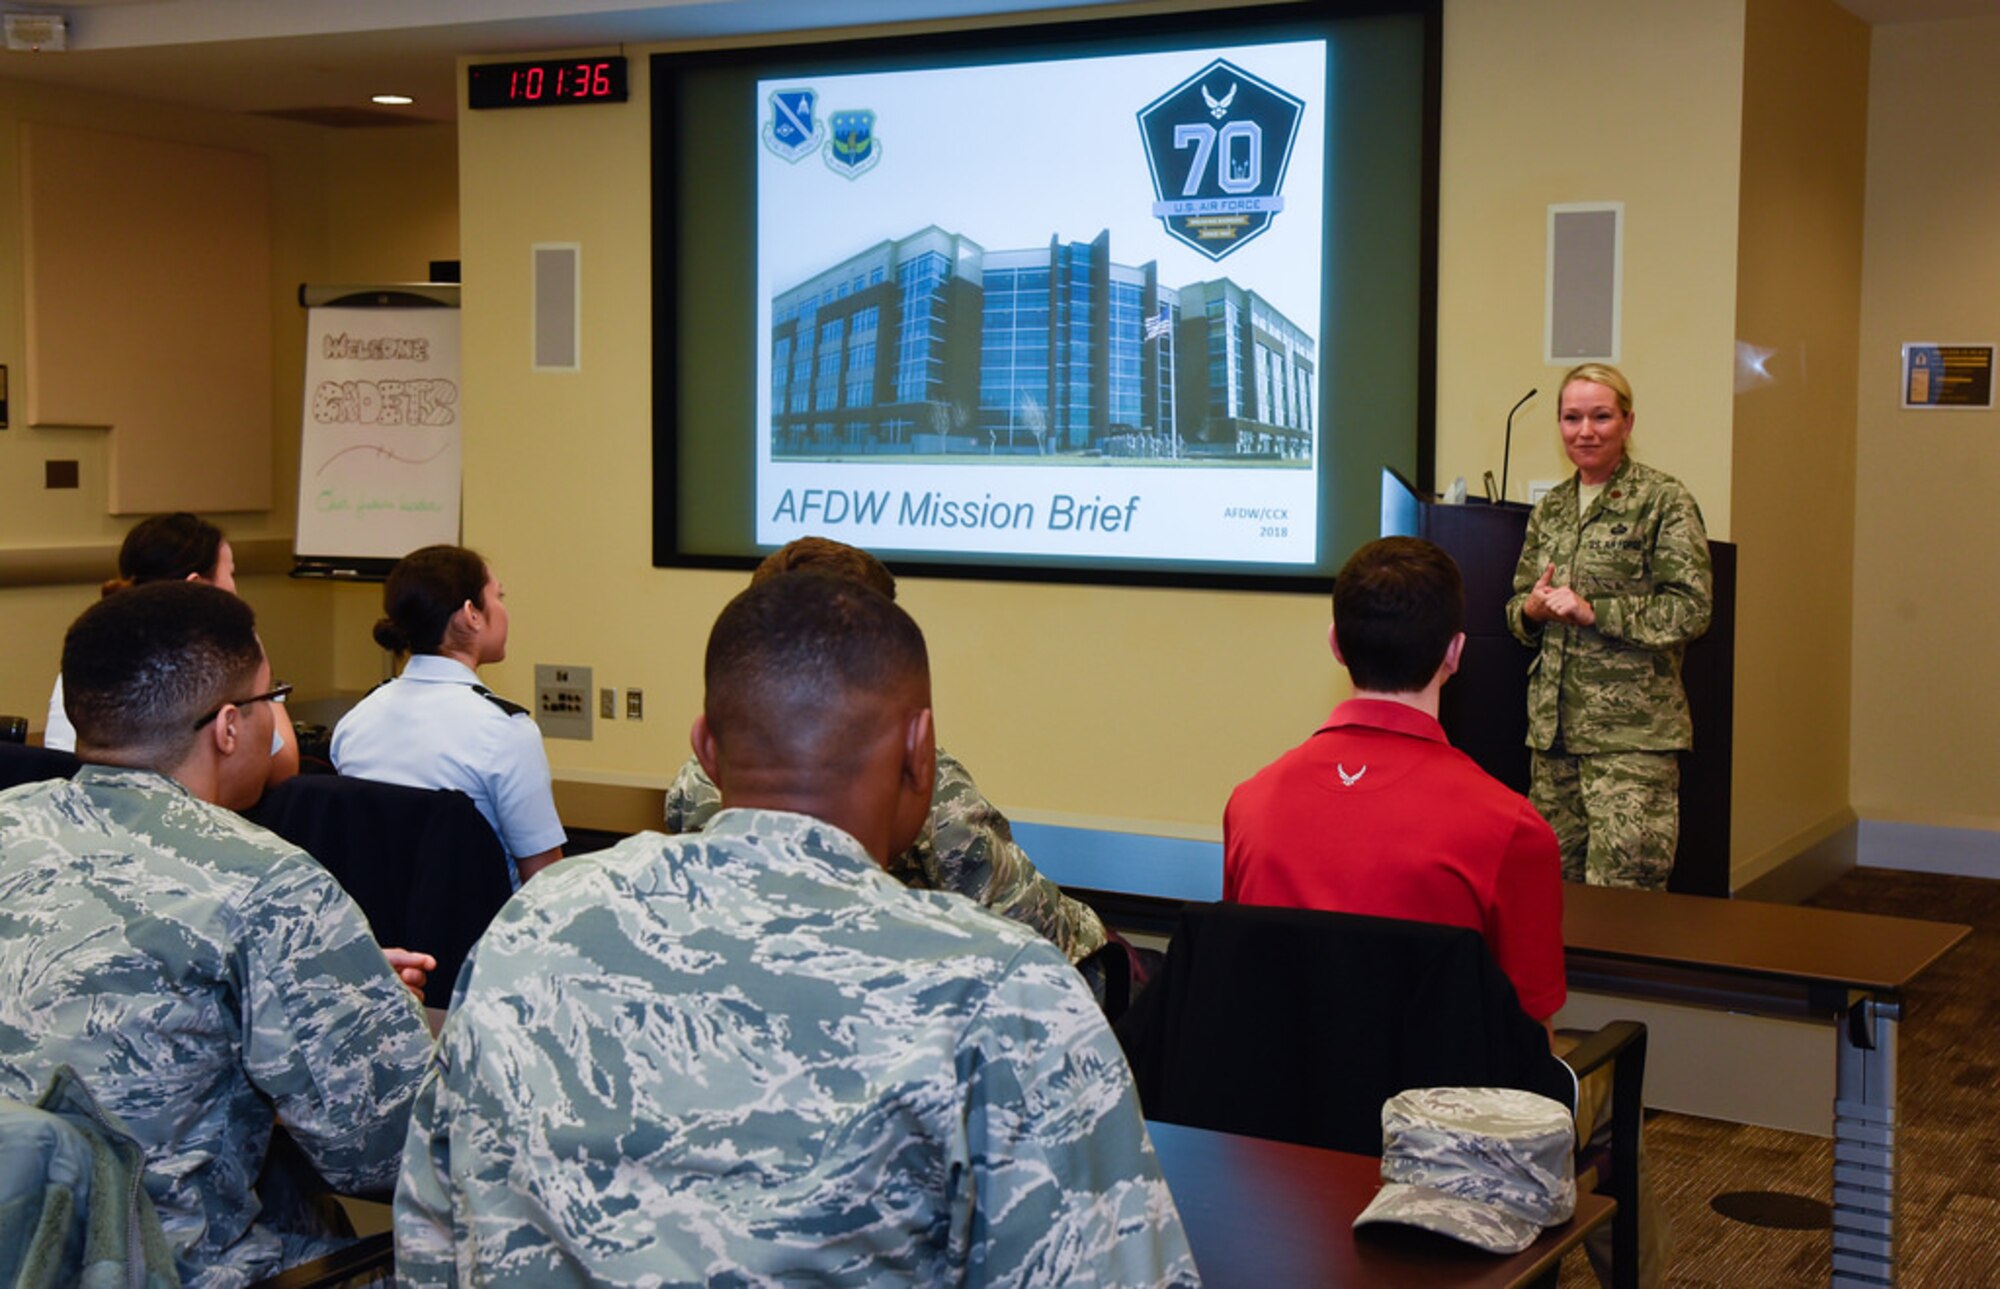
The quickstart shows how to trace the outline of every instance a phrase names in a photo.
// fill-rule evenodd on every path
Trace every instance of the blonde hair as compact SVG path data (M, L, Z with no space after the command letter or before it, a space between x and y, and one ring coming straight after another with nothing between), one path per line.
M1559 387L1559 401L1561 391L1572 383L1583 382L1597 383L1611 389L1617 397L1620 411L1628 415L1633 412L1633 399L1631 387L1627 379L1617 368L1607 364L1592 362L1576 366L1566 373Z

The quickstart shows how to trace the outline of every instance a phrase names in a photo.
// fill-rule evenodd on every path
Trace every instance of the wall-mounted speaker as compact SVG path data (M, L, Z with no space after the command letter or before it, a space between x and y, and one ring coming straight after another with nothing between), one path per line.
M572 243L538 244L533 247L534 298L533 305L533 365L536 370L576 371L580 363L580 246Z
M1547 288L1545 322L1545 363L1566 366L1589 360L1619 362L1622 279L1622 203L1551 204L1548 215Z

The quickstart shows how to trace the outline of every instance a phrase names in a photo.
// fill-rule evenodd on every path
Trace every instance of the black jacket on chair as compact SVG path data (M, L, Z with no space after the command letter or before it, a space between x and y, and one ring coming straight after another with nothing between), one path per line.
M1160 971L1117 1025L1148 1119L1378 1156L1381 1152L1381 1106L1387 1098L1410 1087L1503 1086L1534 1090L1573 1107L1576 1085L1566 1066L1551 1054L1545 1029L1522 1011L1511 983L1497 967L1478 932L1455 927L1319 911L1200 903L1186 908Z
M464 958L511 894L505 854L496 835L469 798L457 791L408 787L343 776L301 775L271 788L244 816L300 847L331 872L364 913L379 944L432 954L438 962L425 991L427 1006L445 1008Z
M70 752L0 741L0 791L31 782L73 777L82 762Z

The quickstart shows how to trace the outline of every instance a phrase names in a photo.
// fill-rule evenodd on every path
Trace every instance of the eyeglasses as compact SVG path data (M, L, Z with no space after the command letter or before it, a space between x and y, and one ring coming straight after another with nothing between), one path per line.
M277 685L269 691L242 699L224 703L208 713L194 724L193 729L198 731L217 719L225 707L232 706L242 708L258 702L267 701L282 704L294 689L294 685L287 683Z

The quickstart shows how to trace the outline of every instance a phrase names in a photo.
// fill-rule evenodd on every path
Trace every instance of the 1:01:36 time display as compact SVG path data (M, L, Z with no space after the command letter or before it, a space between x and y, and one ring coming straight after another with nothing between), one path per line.
M468 70L468 106L475 109L486 108L548 106L598 102L624 102L627 98L626 61L622 56L588 59L575 58L500 64L473 64Z

